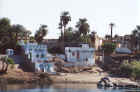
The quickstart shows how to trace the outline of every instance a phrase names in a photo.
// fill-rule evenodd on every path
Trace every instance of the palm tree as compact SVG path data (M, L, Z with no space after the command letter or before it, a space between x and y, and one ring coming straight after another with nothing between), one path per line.
M132 35L131 40L132 38L132 43L134 44L134 48L136 48L136 50L140 50L140 26L138 25L135 27L137 28L132 31Z
M111 41L112 41L113 29L113 27L116 25L113 23L108 24L110 25L111 31Z
M60 17L59 29L61 29L61 36L63 37L63 41L64 39L66 28L67 24L68 26L69 21L71 21L71 17L68 11L64 11L64 13L63 11Z
M63 11L60 17L59 29L61 30L61 41L63 41L62 44L63 46L61 48L63 52L64 52L65 47L64 49L65 45L65 40L64 39L65 35L66 27L71 20L71 17L68 11L64 11L64 13Z
M131 40L132 47L135 51L137 47L138 42L137 44L137 37L138 31L139 30L135 29L132 31Z
M89 29L90 26L89 25L87 22L87 19L85 18L80 18L76 25L76 27L77 27L79 32L81 33L79 34L87 35L87 32L88 34L90 30Z
M35 39L38 43L42 43L43 39L47 34L48 32L47 25L41 25L39 29L39 30L36 31L35 35Z
M77 38L79 38L81 42L87 43L91 43L90 36L88 33L89 33L90 29L89 30L90 27L88 23L87 24L87 19L85 18L80 18L76 25L76 27L78 30L80 37Z

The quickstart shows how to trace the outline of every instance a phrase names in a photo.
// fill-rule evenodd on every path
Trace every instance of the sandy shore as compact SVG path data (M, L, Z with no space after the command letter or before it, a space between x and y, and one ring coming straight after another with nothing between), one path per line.
M105 77L106 76L110 76L108 74L103 72L104 73L98 74L100 73L91 73L87 72L83 72L81 73L63 73L58 76L59 75L52 75L50 76L54 83L82 83L95 84L99 82L101 78ZM122 84L126 85L127 83L127 85L131 84L134 85L138 85L137 82L135 82L129 79L130 78L125 78L113 77L109 77L109 79L113 82L118 84Z

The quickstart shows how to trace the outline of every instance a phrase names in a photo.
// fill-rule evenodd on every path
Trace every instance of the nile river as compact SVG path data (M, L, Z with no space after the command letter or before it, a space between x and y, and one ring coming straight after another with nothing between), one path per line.
M140 92L139 89L120 89L104 88L97 88L95 84L54 84L50 86L46 85L35 85L27 84L25 85L10 85L4 86L2 87L1 85L0 90L0 92Z

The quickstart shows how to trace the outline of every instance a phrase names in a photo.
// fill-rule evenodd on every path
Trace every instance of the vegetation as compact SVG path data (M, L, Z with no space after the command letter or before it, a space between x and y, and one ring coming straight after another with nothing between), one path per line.
M11 49L15 49L17 45L17 42L19 38L17 37L24 38L28 37L31 33L30 31L26 30L23 26L18 24L16 25L11 25L10 20L7 18L1 18L0 21L0 53L5 53L5 51L7 48Z
M42 43L43 39L47 34L48 32L47 25L41 25L39 29L36 31L35 35L35 39L38 43ZM34 39L32 38L31 38L32 40Z
M85 36L86 34L87 36L87 32L88 34L90 30L89 27L90 27L88 23L87 24L87 19L85 18L80 18L76 25L76 27L77 27L80 34L81 36L81 34Z
M130 63L129 64L126 60L121 66L120 69L122 74L126 76L131 77L135 79L139 79L140 77L140 61L133 61Z
M65 40L64 39L66 28L67 24L68 26L69 21L71 21L71 17L68 11L64 11L64 13L63 11L60 17L59 29L61 30L61 39Z
M109 54L113 53L116 47L116 44L114 43L109 43L111 42L107 43L104 43L102 46L102 50L104 50L105 54Z
M132 32L131 37L131 44L133 44L133 49L132 50L140 50L140 47L139 49L137 48L139 44L140 46L140 26L139 25L137 26L136 27Z
M15 64L13 59L11 58L7 58L8 65L9 64Z
M80 18L76 25L76 28L78 29L75 29L71 27L66 28L65 30L65 34L62 38L62 34L59 38L60 42L61 41L63 37L65 43L66 42L77 42L90 43L91 41L91 35L89 33L90 29L89 28L89 24L87 23L87 19L85 18Z

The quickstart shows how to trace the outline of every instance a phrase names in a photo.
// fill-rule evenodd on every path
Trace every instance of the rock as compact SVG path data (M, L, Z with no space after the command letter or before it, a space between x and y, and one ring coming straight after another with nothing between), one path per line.
M125 85L125 88L138 88L138 86L136 85Z
M126 85L121 84L117 84L110 81L109 78L105 77L103 78L101 78L101 79L97 84L98 87L107 87L120 88L139 88L139 86L134 84L124 84Z

